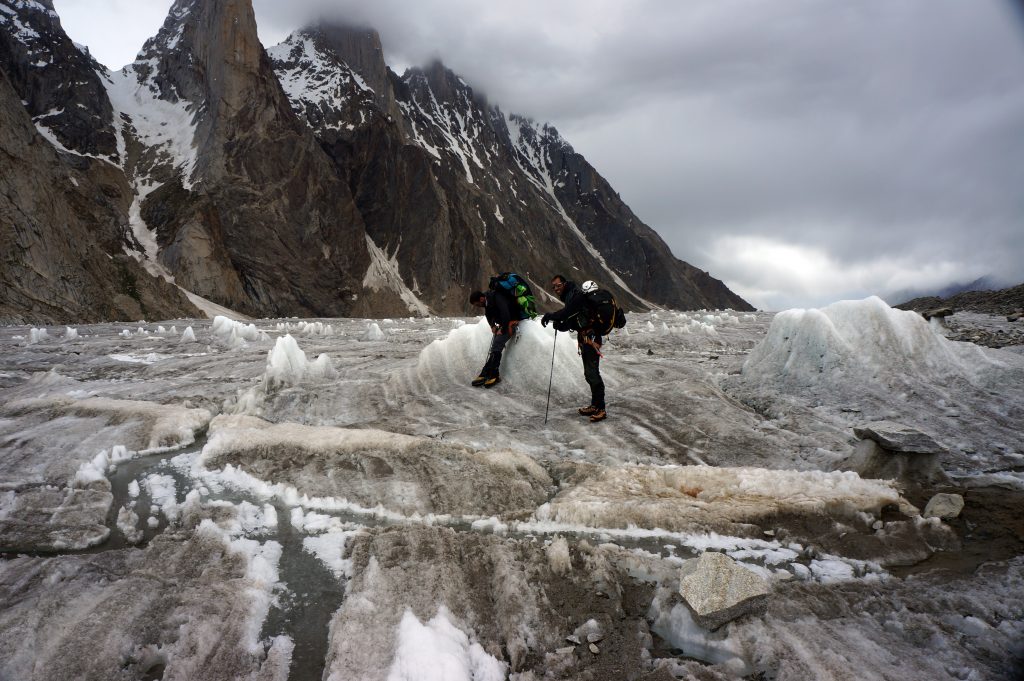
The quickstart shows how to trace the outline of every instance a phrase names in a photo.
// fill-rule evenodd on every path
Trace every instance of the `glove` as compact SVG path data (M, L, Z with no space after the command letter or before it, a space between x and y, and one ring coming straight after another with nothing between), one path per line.
M542 316L541 321L542 326L546 328L547 324L551 321L551 313L547 313Z

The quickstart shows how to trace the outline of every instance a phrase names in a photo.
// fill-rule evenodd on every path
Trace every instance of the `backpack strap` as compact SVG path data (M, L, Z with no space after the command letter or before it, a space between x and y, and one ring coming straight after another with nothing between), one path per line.
M580 335L579 344L582 349L582 345L589 345L594 348L599 357L604 358L604 355L600 352L601 344L597 343L593 335L581 330Z

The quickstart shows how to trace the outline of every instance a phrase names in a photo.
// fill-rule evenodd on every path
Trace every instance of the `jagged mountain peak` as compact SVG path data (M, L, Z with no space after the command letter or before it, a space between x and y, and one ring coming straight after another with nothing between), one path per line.
M177 0L171 8L157 34L146 40L133 63L124 69L132 71L138 84L146 87L157 96L172 102L176 102L183 98L193 101L199 100L202 94L189 87L189 82L175 77L179 61L190 62L191 52L181 41L192 26L187 20L193 9L191 0Z
M510 113L507 117L507 123L514 140L518 139L517 145L528 144L535 147L544 146L557 149L570 154L575 153L573 148L567 140L563 138L555 126L546 122L540 122L530 117L514 113Z
M171 7L163 24L155 36L146 41L135 62L108 78L111 100L130 122L134 134L147 150L158 150L157 155L142 153L141 174L152 175L160 182L167 182L172 174L179 174L184 187L189 188L223 163L218 135L223 136L223 123L248 111L283 108L285 101L258 38L254 13L250 0L177 0ZM260 126L275 119L255 116L250 124Z
M33 0L0 0L0 66L7 74L39 132L59 150L103 159L118 164L120 156L112 121L112 111L97 73L105 70L89 53L87 48L74 44L65 32L51 2L40 2Z
M434 59L424 67L414 67L407 69L402 78L408 85L414 94L424 93L428 88L431 95L440 103L462 105L471 102L481 109L488 108L487 98L480 92L475 90L460 76L449 68L439 59Z
M156 60L159 66L159 77L192 102L207 100L220 112L244 107L245 91L260 74L264 52L257 36L256 23L251 0L176 0L158 34L146 42L139 61ZM163 96L168 97L172 94L164 87Z
M310 27L291 34L285 41L267 50L276 75L293 109L321 139L330 141L350 133L383 113L393 99L387 81L378 84L379 90L370 85L366 77L348 64L319 27Z
M388 71L384 58L381 38L376 30L365 26L343 24L335 22L323 21L306 29L310 34L319 36L326 48L331 50L355 72L360 75L369 87L376 93L382 94L387 91L389 83Z
M164 96L172 88L194 104L190 125L175 138L189 148L181 183L166 177L140 187L141 201L140 218L157 243L153 256L190 290L247 313L312 313L343 314L372 304L372 296L363 296L358 280L370 265L361 223L346 189L308 127L295 115L275 70L274 58L260 44L251 0L178 0L151 48L156 74L153 79ZM296 57L301 71L308 72L312 65L306 56L320 57L310 38L299 33L282 47L287 58ZM170 98L161 96L150 105L161 106Z

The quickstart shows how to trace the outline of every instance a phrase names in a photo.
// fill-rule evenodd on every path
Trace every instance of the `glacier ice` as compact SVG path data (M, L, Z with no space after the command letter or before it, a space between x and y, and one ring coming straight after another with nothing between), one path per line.
M954 343L870 299L802 313L660 312L630 315L629 330L608 336L602 362L611 419L592 425L575 413L588 394L574 338L526 321L502 361L503 383L488 392L468 385L484 361L491 333L480 319L169 321L138 325L80 325L78 338L26 345L31 328L0 328L0 540L7 552L0 564L0 676L15 678L286 678L292 664L312 664L311 678L389 679L429 667L472 678L623 677L633 673L730 679L753 673L776 678L843 679L852 667L867 676L1000 678L1024 657L1024 564L1007 544L985 543L961 523L1004 531L1022 494L1024 356ZM925 491L834 470L855 448L854 426L883 418L923 428L950 445L941 465L965 498L964 518L948 523L920 519ZM682 561L705 550L721 551L770 580L769 612L703 633L672 598ZM601 636L598 655L565 639L577 630ZM549 420L544 419L549 376L552 382ZM374 324L384 338L363 343Z

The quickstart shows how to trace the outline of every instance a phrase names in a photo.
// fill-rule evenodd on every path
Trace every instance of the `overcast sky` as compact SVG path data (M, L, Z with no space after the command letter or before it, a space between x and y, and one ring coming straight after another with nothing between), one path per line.
M1008 283L1024 282L1024 12L1012 0L630 0L519 0L515 3L468 0L254 0L263 44L271 46L321 11L379 30L389 65L399 71L437 57L505 110L549 122L602 173L641 219L662 235L677 256L711 273L759 308L812 307L840 299L939 287L992 274ZM54 0L67 32L111 68L130 63L146 38L157 31L171 3L167 0Z

